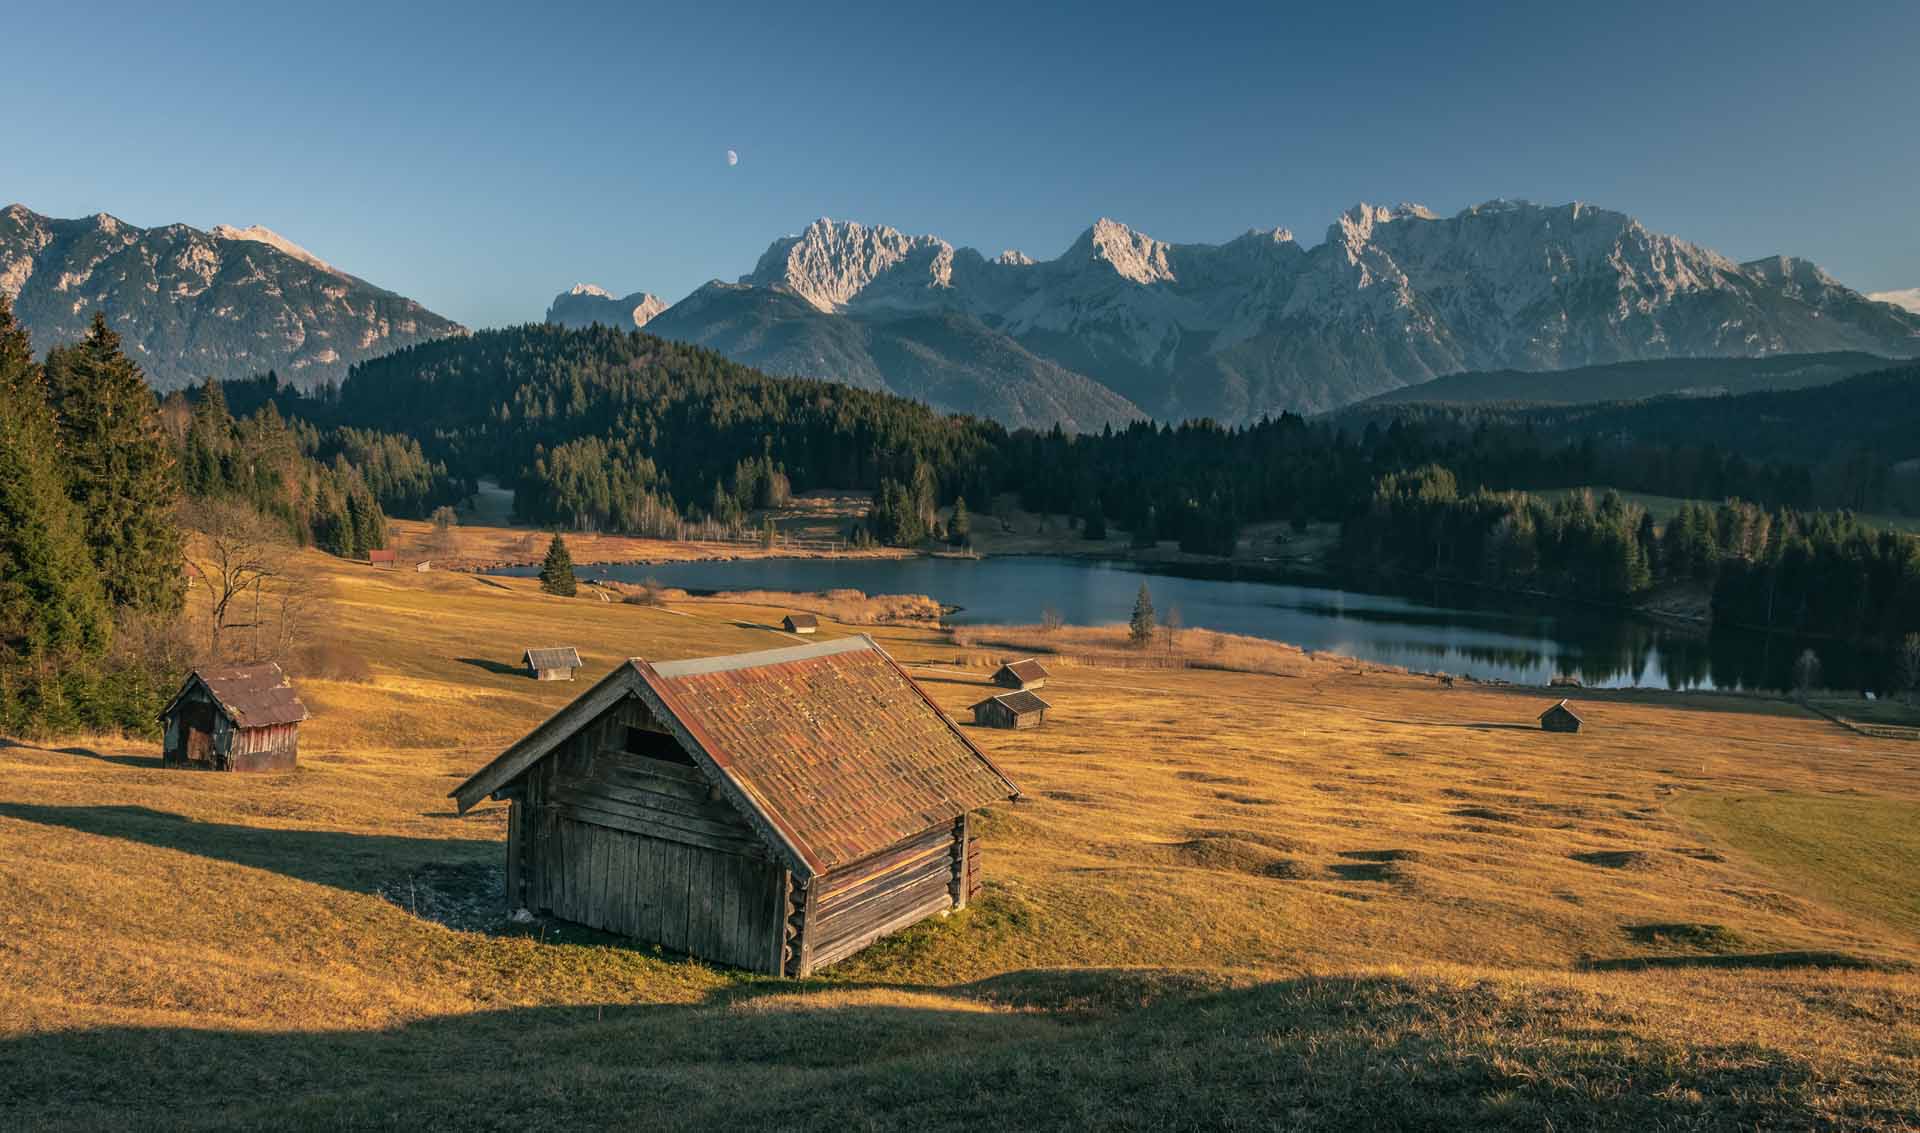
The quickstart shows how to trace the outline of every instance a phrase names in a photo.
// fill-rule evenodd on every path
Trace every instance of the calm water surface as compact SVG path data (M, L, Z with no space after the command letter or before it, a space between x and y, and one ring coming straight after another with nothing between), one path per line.
M1061 558L1017 556L976 560L925 558L889 560L776 559L582 567L581 575L636 583L650 578L668 586L699 591L762 589L808 592L844 588L880 593L923 593L958 609L948 623L1038 623L1045 608L1056 609L1068 623L1088 625L1126 621L1141 582L1148 583L1158 610L1178 609L1184 625L1255 636L1385 664L1541 685L1557 674L1574 675L1588 685L1674 688L1785 688L1792 656L1811 643L1833 687L1872 687L1879 662L1836 642L1806 643L1747 631L1717 630L1710 634L1665 627L1618 611L1494 596L1464 588L1425 588L1400 595L1274 582L1187 577L1147 572L1130 564ZM532 575L534 568L512 568L501 573Z

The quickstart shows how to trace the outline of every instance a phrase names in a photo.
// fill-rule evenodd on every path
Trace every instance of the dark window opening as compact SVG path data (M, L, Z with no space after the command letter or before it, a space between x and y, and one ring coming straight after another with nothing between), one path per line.
M671 735L631 726L626 729L625 749L630 753L685 766L695 766L694 761Z

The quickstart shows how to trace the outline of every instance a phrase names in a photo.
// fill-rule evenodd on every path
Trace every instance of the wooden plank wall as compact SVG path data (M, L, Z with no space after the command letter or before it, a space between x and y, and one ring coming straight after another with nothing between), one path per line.
M714 793L699 770L626 752L608 744L623 742L625 727L644 725L644 711L636 704L620 706L567 742L563 749L529 773L522 827L510 831L524 846L520 883L528 907L595 928L628 935L709 960L762 971L779 972L786 916L785 876L741 815Z

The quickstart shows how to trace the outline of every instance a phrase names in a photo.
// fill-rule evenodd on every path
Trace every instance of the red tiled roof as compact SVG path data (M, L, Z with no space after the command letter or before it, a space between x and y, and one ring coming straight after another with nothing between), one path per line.
M855 860L983 805L1019 795L1018 790L885 653L865 635L803 647L655 665L636 660L635 666L665 707L769 823L818 872Z
M269 662L260 664L228 666L195 670L161 716L167 716L196 679L206 686L215 700L239 728L251 728L296 723L306 720L310 715L277 664Z

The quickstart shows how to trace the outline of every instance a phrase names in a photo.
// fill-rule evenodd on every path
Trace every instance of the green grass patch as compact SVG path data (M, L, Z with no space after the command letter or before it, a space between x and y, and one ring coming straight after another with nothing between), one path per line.
M1706 795L1680 800L1675 809L1767 867L1810 897L1920 937L1920 801L1881 798L1844 798L1796 794Z

